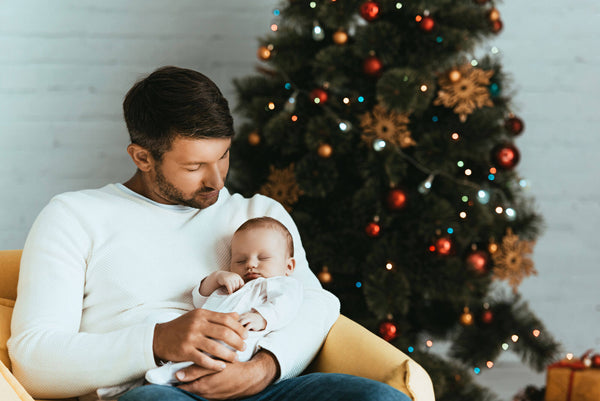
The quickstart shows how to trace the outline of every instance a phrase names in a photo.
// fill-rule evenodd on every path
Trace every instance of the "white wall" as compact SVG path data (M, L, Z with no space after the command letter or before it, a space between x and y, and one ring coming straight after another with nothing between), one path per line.
M162 65L170 64L197 69L212 77L235 105L231 79L252 73L256 60L256 37L267 33L276 0L128 0L83 1L3 0L0 4L0 224L0 249L21 248L30 224L52 195L65 191L100 186L108 182L127 180L134 170L125 152L127 136L121 113L121 100L135 79ZM525 280L521 288L525 298L566 350L578 354L592 347L600 348L600 248L597 244L600 221L600 186L596 184L600 171L596 156L599 151L600 59L597 40L600 35L600 6L596 0L507 1L498 5L505 25L502 34L488 44L501 48L504 70L512 74L516 112L526 122L526 130L517 142L523 156L517 170L531 182L531 192L548 224L544 235L539 239L534 256L539 276ZM508 357L482 376L481 380L511 394L532 380L543 383L543 375L528 376ZM502 374L504 365L517 374Z

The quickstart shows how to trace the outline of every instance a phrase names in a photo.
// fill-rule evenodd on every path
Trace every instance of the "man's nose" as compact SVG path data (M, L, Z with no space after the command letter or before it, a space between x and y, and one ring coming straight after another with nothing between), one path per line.
M207 174L204 180L204 187L213 188L211 189L221 190L224 186L224 181L220 171L219 167L216 163L211 165L207 170Z

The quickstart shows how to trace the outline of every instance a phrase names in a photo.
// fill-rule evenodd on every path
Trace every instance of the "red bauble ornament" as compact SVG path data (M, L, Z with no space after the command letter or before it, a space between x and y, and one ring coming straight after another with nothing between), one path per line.
M396 188L391 190L388 194L386 198L386 203L389 209L393 211L399 210L403 208L406 204L407 198L405 192L401 190Z
M520 159L520 153L514 144L509 143L507 144L503 144L498 146L493 149L492 154L493 159L498 166L504 169L511 169L515 167L518 163Z
M503 28L503 24L501 20L494 20L496 21L492 21L492 32L497 33L499 33Z
M451 255L454 249L454 245L451 239L447 237L441 237L436 240L435 244L436 252L440 255L446 256Z
M374 1L367 1L360 6L360 15L367 21L372 21L378 18L380 11L380 7L378 3Z
M369 56L364 60L363 65L363 72L368 75L373 76L379 76L381 73L383 66L383 65L379 59L375 56Z
M594 354L591 358L592 366L596 368L599 368L600 366L600 354Z
M520 134L521 134L524 129L524 123L520 118L513 116L512 116L505 121L505 127L512 135L516 136Z
M365 228L366 233L369 237L374 238L379 236L381 232L381 227L378 223L374 222L369 222Z
M493 320L493 315L492 311L488 310L484 310L481 317L481 321L486 324L490 324Z
M381 337L387 341L391 341L397 337L399 333L398 332L398 328L396 324L392 321L387 320L387 321L382 322L379 326L379 333Z
M466 261L467 265L473 270L478 273L485 273L489 262L489 258L488 254L484 251L480 250L477 250L472 252L467 256Z
M311 91L309 96L310 96L311 101L315 102L313 103L321 104L325 103L328 99L328 95L326 91L320 88L316 88Z
M422 31L426 32L430 32L434 29L435 25L435 21L431 17L427 16L424 16L419 23L419 26Z

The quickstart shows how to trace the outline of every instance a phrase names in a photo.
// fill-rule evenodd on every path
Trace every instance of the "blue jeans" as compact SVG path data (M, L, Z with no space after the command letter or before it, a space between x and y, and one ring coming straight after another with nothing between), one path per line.
M388 385L372 380L354 376L339 374L315 373L285 380L270 386L261 392L253 396L243 399L247 401L302 401L306 400L325 401L411 401L408 396ZM175 387L156 385L146 385L131 390L121 397L118 401L206 401L206 399Z

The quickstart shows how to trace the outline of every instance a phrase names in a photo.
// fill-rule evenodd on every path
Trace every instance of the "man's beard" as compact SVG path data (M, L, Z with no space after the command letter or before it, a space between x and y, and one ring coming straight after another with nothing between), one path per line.
M161 169L157 166L156 171L156 182L159 194L162 198L176 204L190 207L198 209L203 209L208 207L215 203L218 199L218 196L213 198L208 199L203 196L207 193L215 190L212 188L202 188L194 193L190 198L185 198L182 192L167 180L162 173Z

